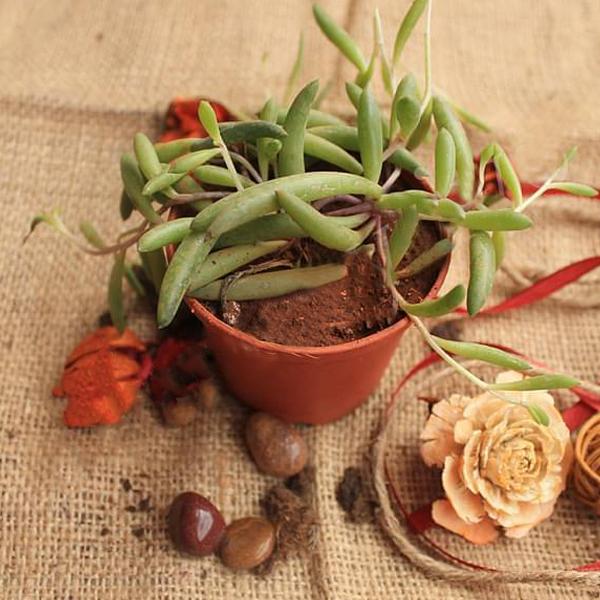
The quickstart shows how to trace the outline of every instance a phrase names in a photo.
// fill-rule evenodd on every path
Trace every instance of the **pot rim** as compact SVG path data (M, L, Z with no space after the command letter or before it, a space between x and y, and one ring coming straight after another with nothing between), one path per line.
M193 314L201 320L205 320L225 334L236 338L240 341L253 346L261 350L290 355L312 356L316 357L348 353L365 346L375 344L381 339L410 327L410 320L406 316L395 323L379 331L349 342L324 346L297 346L264 341L227 324L205 307L202 302L194 298L186 297L185 301ZM449 269L451 253L446 256L431 288L425 297L427 299L433 297L443 285Z

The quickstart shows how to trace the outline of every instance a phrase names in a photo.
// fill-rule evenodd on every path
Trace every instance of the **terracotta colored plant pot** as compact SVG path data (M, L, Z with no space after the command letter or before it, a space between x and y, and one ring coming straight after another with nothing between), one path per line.
M358 340L326 347L305 347L281 345L260 340L226 324L213 314L199 301L188 298L187 303L191 310L205 325L208 344L215 356L228 388L240 400L258 410L267 412L293 423L323 424L334 421L346 415L364 402L377 386L402 336L411 322L406 318L381 331ZM442 266L428 297L435 295L444 281L448 268L448 259Z
M365 402L377 386L403 334L411 324L406 317L382 331L351 342L325 347L311 347L291 346L263 341L226 324L212 313L198 300L186 298L189 309L204 323L208 345L215 356L221 372L229 389L235 397L257 410L267 412L293 423L324 424L340 419ZM431 192L428 182L403 171L400 179L408 189L420 188ZM444 282L449 266L450 255L448 254L427 297L435 296ZM167 257L171 257L175 247L167 247ZM172 211L168 218L176 218Z
M204 324L208 343L215 356L226 383L230 390L238 399L256 409L273 414L289 422L322 424L337 420L349 413L365 401L377 386L402 336L411 322L406 318L379 332L355 341L327 347L306 347L290 346L262 341L226 324L213 314L199 301L188 297L186 301L191 310ZM183 126L192 118L193 127L200 126L195 119L199 98L187 102L175 101L169 111L173 119L173 130L165 132L166 140L191 134ZM399 180L404 182L406 189L420 188L431 191L426 180L416 179L411 173L403 171ZM449 261L447 257L428 296L433 296L439 291L448 270ZM223 105L213 104L214 110L220 109L222 120L230 117ZM169 247L167 253L169 259L175 248Z

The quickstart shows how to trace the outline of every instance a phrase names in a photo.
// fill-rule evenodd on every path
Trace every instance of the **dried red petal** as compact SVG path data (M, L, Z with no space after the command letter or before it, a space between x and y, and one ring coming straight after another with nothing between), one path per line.
M408 524L415 533L422 533L435 525L432 516L432 503L429 503L410 513L407 518Z
M478 313L480 315L488 315L499 314L509 310L532 304L549 296L571 283L576 281L589 272L600 267L600 256L594 256L576 262L566 266L540 279L533 284L501 302L495 305L487 307ZM466 310L461 307L454 312L466 314Z
M155 374L159 370L169 368L176 361L178 357L190 344L188 340L173 338L167 338L161 342L156 351L154 358L154 370Z
M155 403L159 406L176 398L190 395L199 386L200 382L208 377L210 373L205 357L206 346L203 341L173 338L167 338L159 345L154 358L154 368L149 383L150 394Z
M183 137L189 137L182 134L178 130L172 129L174 130L168 130L164 132L159 136L158 141L165 143L179 139Z
M171 141L175 139L190 137L206 137L207 135L198 118L198 109L200 102L205 98L175 98L169 106L165 118L165 129L159 138L159 141L164 142ZM218 121L229 121L233 118L225 106L215 101L209 100L209 101L215 112Z
M498 174L494 163L489 161L484 170L484 179L483 194L486 196L490 196L498 194L503 187L501 179ZM479 167L479 157L476 157L474 161L475 165L475 174L478 179ZM477 180L477 185L480 183Z

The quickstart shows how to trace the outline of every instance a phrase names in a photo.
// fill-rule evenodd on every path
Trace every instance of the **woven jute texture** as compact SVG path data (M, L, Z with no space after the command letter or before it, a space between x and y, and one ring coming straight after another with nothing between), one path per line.
M61 420L64 402L49 395L70 349L93 328L104 307L109 262L83 256L46 230L20 245L32 214L57 205L70 225L91 219L108 238L121 228L115 208L120 192L118 159L138 129L155 134L161 111L173 95L207 95L252 111L269 92L280 94L293 59L299 27L306 32L306 80L317 75L338 84L325 106L343 114L350 110L339 84L351 72L313 26L309 1L222 0L89 2L3 0L0 5L0 112L2 119L0 184L3 210L0 239L0 302L3 318L0 339L0 598L12 599L278 598L282 599L331 598L597 598L597 593L550 585L467 587L429 578L399 555L376 524L350 525L335 502L335 487L346 467L360 463L378 428L386 396L407 368L426 351L415 332L407 333L378 391L360 409L337 424L304 430L317 470L316 505L322 525L317 561L293 559L265 578L225 571L216 558L185 560L172 549L164 530L164 512L174 494L192 488L214 499L229 519L259 513L258 500L273 481L257 474L239 439L246 410L228 397L184 431L165 429L145 396L120 425L88 431L67 430ZM598 38L600 4L596 1L435 1L433 75L438 86L493 124L525 178L536 179L549 172L567 146L577 143L581 154L570 174L596 184L600 145ZM504 343L591 381L600 379L600 309L572 307L573 299L600 297L599 274L591 274L555 299L499 317L478 319L464 326L465 337ZM544 201L532 212L538 223L535 232L511 236L509 264L519 267L520 281L501 273L496 296L516 291L523 281L600 252L600 208L594 202L553 198ZM529 538L475 551L439 532L456 553L499 566L558 567L594 560L600 546L599 521L567 495L554 517ZM435 479L416 459L416 440L425 408L409 397L395 418L394 473L414 506L436 495ZM335 18L343 22L370 52L372 1L331 0L324 3ZM378 1L389 40L409 1ZM406 63L419 70L423 53L415 41L407 50ZM154 335L150 319L137 317L132 326L147 340ZM127 509L147 497L151 510L140 512Z

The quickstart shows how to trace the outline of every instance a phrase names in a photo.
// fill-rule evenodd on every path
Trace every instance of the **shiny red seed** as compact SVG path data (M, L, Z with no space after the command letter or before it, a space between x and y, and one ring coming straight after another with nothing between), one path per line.
M183 552L196 556L206 556L212 554L219 544L225 529L225 522L219 510L206 498L194 492L186 492L177 496L172 503L168 515L168 526L169 534L175 546Z

